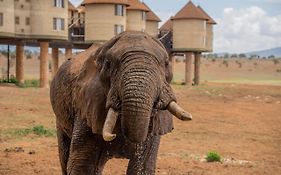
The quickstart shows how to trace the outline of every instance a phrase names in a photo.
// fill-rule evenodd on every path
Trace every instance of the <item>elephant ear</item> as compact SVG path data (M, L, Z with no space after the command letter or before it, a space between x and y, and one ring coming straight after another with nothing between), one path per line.
M101 85L100 81L98 77L97 67L95 59L93 56L95 54L96 50L90 54L84 63L76 79L75 87L73 93L73 106L76 116L81 118L87 121L87 125L92 128L94 133L101 133L102 129L102 125L104 121L105 115L101 113L103 107L105 103L105 98L104 91ZM88 50L84 51L88 53Z
M107 99L107 95L109 91L110 84L107 83L111 81L107 79L107 72L106 74L107 66L107 62L108 58L106 58L106 52L112 47L119 37L116 37L111 40L107 42L98 49L91 53L88 58L85 62L80 71L77 77L76 84L74 91L73 98L73 102L75 113L77 116L87 121L87 125L91 128L93 133L102 134L103 127L107 113L106 104Z

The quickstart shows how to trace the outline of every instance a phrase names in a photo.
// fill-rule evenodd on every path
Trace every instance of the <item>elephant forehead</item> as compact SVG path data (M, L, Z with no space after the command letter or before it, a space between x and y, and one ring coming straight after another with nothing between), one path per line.
M128 35L130 36L125 36L120 38L109 51L108 53L113 56L116 57L121 57L125 54L129 52L142 52L150 54L156 57L157 58L165 57L166 56L165 51L155 40L146 35Z

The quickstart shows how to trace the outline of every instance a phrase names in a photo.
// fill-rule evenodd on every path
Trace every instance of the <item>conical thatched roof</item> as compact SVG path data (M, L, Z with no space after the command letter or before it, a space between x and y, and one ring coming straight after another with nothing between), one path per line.
M150 11L149 8L146 7L143 3L138 0L129 0L127 1L129 5L127 8L127 10L137 10L146 11L146 12Z
M148 21L152 21L161 22L161 19L148 7L149 6L144 3L143 4L150 10L146 13L146 20Z
M208 19L194 4L190 1L172 18L172 20L183 19L195 19L204 20L208 20Z
M68 2L68 10L71 11L76 11L76 9L73 4L69 1Z
M84 0L81 5L90 4L121 4L128 5L127 0Z
M213 25L217 24L207 13L202 9L204 8L201 8L198 4L198 8L205 16L205 17L209 18L208 19L207 23L209 24L213 24Z
M173 29L173 23L171 19L172 18L174 17L172 17L166 21L160 28L160 31L172 31Z
M85 13L85 7L81 5L77 7L78 12L81 13Z

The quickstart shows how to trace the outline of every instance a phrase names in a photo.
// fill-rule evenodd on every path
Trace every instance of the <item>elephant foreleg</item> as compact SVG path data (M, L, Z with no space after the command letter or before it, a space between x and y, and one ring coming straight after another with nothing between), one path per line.
M57 130L58 145L59 157L62 171L62 175L67 175L67 162L68 162L70 146L71 140L65 133L63 130L58 127Z
M135 144L133 147L130 157L130 159L127 171L127 175L154 175L155 173L157 155L160 142L160 136L149 136L145 142L140 144Z
M70 152L69 161L68 159L67 169L68 175L101 175L103 170L104 166L108 159L105 148L105 144L103 140L96 135L94 135L89 127L87 127L86 123L81 121L80 119L77 119L74 124L74 128L72 136Z

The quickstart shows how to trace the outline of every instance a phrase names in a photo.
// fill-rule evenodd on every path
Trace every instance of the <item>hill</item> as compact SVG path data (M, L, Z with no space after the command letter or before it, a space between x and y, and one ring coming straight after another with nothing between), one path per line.
M281 57L281 47L278 47L274 48L265 50L250 52L246 53L247 56L256 55L260 56L261 57L267 57L271 55L274 55L276 57Z

